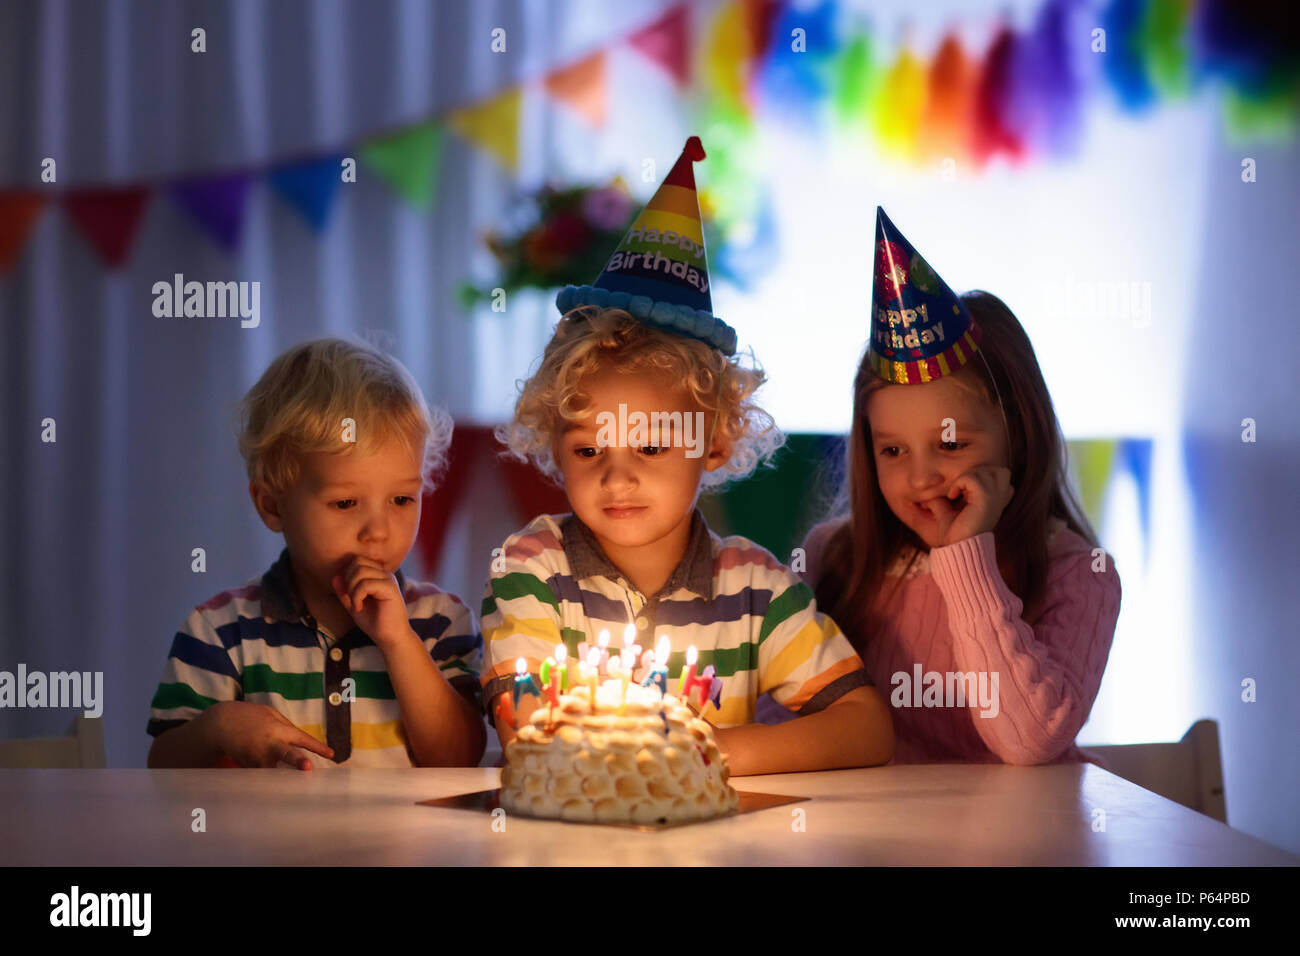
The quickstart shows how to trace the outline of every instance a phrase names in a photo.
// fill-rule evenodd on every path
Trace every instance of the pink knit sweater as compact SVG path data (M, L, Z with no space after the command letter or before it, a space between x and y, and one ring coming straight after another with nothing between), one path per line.
M1050 561L1043 612L1033 628L1021 619L1022 601L1006 587L997 566L993 533L986 533L922 554L891 600L877 607L887 625L863 655L865 667L880 694L890 701L897 741L894 763L995 762L1024 765L1092 759L1073 744L1088 717L1103 675L1120 607L1120 580L1110 555L1105 555L1105 571L1094 571L1091 545L1057 521L1048 545ZM997 673L996 708L970 703L955 707L957 678L947 679L947 673L984 673L986 691L992 692L992 674ZM835 522L824 522L810 531L806 543L806 582L813 586L820 572L822 552ZM918 664L921 672L939 672L950 693L932 689L929 700L946 706L924 706L923 689L935 679L915 681Z

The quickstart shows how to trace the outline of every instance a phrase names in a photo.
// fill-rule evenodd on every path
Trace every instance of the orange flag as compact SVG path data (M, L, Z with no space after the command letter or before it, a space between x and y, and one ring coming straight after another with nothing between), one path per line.
M598 127L604 126L606 112L606 85L605 56L603 52L598 52L572 65L556 70L545 77L545 88L550 94L584 116L591 125Z
M957 37L950 33L944 40L930 65L928 73L928 93L921 127L923 134L918 145L923 158L934 160L950 158L961 164L968 157L972 132L971 128L978 74L975 64L965 53Z

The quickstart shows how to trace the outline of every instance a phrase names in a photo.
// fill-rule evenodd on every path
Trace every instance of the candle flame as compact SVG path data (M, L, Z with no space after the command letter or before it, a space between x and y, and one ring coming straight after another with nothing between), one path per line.
M697 649L694 645L690 645L686 654L686 661L689 667L695 665L698 659L698 653Z
M567 647L563 643L556 645L555 658L557 664L563 666L567 656Z
M671 645L668 637L665 635L659 638L655 654L655 660L657 665L662 666L666 664L671 650Z
M608 647L610 640L610 632L606 629L602 629L599 633L597 643L601 649Z
M587 658L587 665L596 669L599 665L600 655L600 650L594 648L589 651Z
M527 663L525 657L519 657L516 662L516 674L521 677L527 672Z
M629 621L624 630L624 646L631 644L635 638L636 628L634 622Z

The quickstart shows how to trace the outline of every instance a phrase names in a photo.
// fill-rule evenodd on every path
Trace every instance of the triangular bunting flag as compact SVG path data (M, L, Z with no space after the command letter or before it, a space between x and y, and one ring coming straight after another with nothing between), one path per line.
M173 200L195 221L199 228L210 236L228 253L234 252L241 236L250 174L241 172L233 174L184 181L172 186L171 193Z
M701 54L707 90L731 103L744 104L749 109L748 81L753 59L753 40L748 12L742 0L730 0L714 16Z
M441 127L435 122L429 122L401 132L370 141L361 147L360 154L366 165L380 175L391 188L417 208L428 209L431 205L441 157L443 139Z
M1117 439L1079 439L1069 442L1069 460L1080 502L1093 527L1101 527L1106 489L1110 481L1118 444Z
M882 70L870 35L864 30L856 35L837 57L837 73L833 87L833 99L836 117L843 127L852 129L871 121L871 110L875 103Z
M802 8L796 5L784 10L782 0L746 0L747 8L747 17L752 55L757 60L764 59L772 45L775 34L774 29L778 21L786 12L792 12L797 16L812 18L829 18L832 14L832 8L829 2L811 7L805 4ZM790 35L782 31L782 35L788 40Z
M150 190L144 186L122 189L77 190L69 193L64 201L64 210L81 233L96 251L103 262L111 268L121 266L127 259L150 195Z
M1151 513L1151 466L1153 445L1151 439L1130 439L1121 440L1118 453L1126 468L1132 476L1137 490L1140 523L1143 535L1144 562L1149 554Z
M342 156L337 155L318 160L312 160L278 167L271 170L268 177L273 190L302 215L313 230L319 233L324 229L337 187L341 180Z
M605 57L603 52L598 52L573 65L557 70L546 76L545 85L548 92L581 114L596 128L604 125L606 104Z
M14 263L20 250L46 201L44 197L34 192L13 192L0 195L0 273L7 273Z
M494 98L454 112L447 118L447 124L468 141L494 155L503 166L512 173L518 169L518 126L522 92L518 86Z
M683 4L672 8L656 21L629 37L628 42L632 47L667 71L679 87L685 87L690 80L688 8Z
M1011 67L1014 62L1017 43L1016 34L1008 27L1003 27L995 36L985 55L976 89L972 120L971 153L977 165L983 166L998 154L1004 154L1012 160L1017 160L1022 156L1023 145L1007 122L1007 113L1013 76Z
M956 31L949 31L933 58L927 73L927 93L918 146L921 157L930 160L950 159L964 166L971 138L971 121L978 78L977 65L966 55Z
M909 160L916 157L927 94L927 75L921 60L909 49L903 47L894 63L885 73L877 93L878 98L873 115L876 137L883 152Z

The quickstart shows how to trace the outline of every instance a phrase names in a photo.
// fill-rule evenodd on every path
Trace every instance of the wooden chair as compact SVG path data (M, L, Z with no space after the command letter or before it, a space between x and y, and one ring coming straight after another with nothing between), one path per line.
M1142 787L1227 824L1225 797L1217 722L1207 719L1196 721L1179 742L1097 746L1080 745L1082 750L1101 759L1109 771Z
M106 765L102 720L83 717L75 718L72 727L72 736L65 737L0 740L0 769L104 769Z

